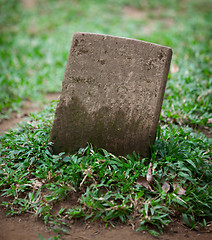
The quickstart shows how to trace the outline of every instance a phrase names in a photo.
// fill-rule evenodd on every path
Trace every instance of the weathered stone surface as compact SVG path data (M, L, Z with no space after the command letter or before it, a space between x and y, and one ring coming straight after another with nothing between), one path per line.
M85 147L88 142L93 144L117 155L126 155L134 151L144 156L149 156L149 146L154 143L159 118L170 64L172 53L170 48L150 43L137 40L104 35L85 33L75 33L73 39L64 76L62 93L56 111L55 118L52 130L50 140L54 143L53 147L54 153L65 152L73 153L81 147Z

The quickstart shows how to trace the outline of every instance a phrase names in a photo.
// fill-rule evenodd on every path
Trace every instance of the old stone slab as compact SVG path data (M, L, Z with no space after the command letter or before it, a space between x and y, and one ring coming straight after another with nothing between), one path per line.
M56 111L50 139L53 143L53 147L54 153L65 152L73 153L81 147L85 147L87 143L91 143L98 147L104 148L108 151L118 155L126 155L134 151L148 157L150 153L149 148L154 142L164 94L172 53L170 48L142 41L105 35L86 33L75 33L73 37L72 43L64 75L62 93Z

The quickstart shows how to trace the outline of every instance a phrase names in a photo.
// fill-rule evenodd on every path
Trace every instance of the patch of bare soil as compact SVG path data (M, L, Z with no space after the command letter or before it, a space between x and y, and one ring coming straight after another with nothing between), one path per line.
M23 107L20 111L19 113L15 112L12 112L9 119L5 119L1 120L0 118L0 135L7 131L11 128L15 128L17 123L24 121L25 118L28 117L31 112L37 112L42 110L46 104L50 103L52 100L56 100L59 99L60 93L48 93L45 97L45 103L38 105L38 103L34 103L30 101L25 102Z
M27 9L29 9L35 7L37 3L37 0L21 0L22 3L24 8Z
M130 19L141 20L146 21L147 23L142 25L141 29L144 34L147 35L148 35L155 31L159 22L162 23L163 27L166 29L171 27L175 24L174 23L173 19L162 16L161 17L161 12L163 12L166 10L162 9L151 9L151 11L146 9L138 9L131 6L125 6L123 9L123 15Z
M98 222L92 223L80 220L76 221L69 221L69 228L66 229L71 233L69 235L61 234L60 237L61 240L109 240L130 240L128 239L137 240L151 240L155 239L168 240L181 240L185 239L196 240L208 240L212 238L212 233L204 233L195 231L191 231L182 224L178 222L175 222L171 224L165 229L165 233L156 238L152 236L148 233L144 231L142 232L136 232L134 229L133 231L131 226L118 224L114 228L110 227L105 228L103 224ZM39 232L45 240L58 234L52 231L40 220L29 214L25 214L20 216L5 216L6 210L1 205L0 210L0 240L39 240Z
M130 18L139 20L140 19L146 19L147 17L147 12L134 8L130 6L124 6L123 11L124 15L125 15Z
M211 132L209 127L203 126L199 126L201 127L197 128L197 130L200 130L206 137L211 138L212 136L212 132Z

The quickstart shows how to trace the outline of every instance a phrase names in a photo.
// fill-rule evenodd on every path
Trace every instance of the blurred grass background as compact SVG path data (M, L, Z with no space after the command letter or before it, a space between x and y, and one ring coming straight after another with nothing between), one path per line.
M9 112L19 109L22 105L24 100L31 100L35 101L42 98L48 92L54 92L61 91L62 81L72 37L74 32L92 32L132 38L169 46L173 49L174 53L162 111L161 120L182 124L211 126L212 110L211 106L212 98L212 61L212 53L211 49L212 37L212 1L207 0L119 0L115 1L109 0L44 0L0 0L0 71L0 118L7 118Z

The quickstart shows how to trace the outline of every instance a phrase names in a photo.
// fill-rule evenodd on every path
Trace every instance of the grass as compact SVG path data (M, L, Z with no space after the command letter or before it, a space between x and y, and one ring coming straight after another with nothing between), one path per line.
M165 95L156 142L152 148L152 157L148 159L139 157L136 153L125 156L115 156L103 149L97 149L93 146L88 146L75 154L64 157L62 153L56 156L51 154L51 145L48 141L56 104L47 107L43 112L31 115L29 120L0 138L0 188L4 198L3 205L9 208L9 214L20 214L30 212L40 217L56 231L67 231L68 220L73 218L100 219L107 224L114 224L118 221L133 223L139 230L146 229L156 235L173 219L182 217L186 225L193 229L211 228L211 139L201 134L200 129L205 129L210 136L212 113L211 109L212 95L211 90L212 54L210 50L212 36L211 21L211 13L212 5L209 1L185 0L179 4L178 0L146 1L107 0L75 1L38 1L32 9L25 9L21 3L14 0L9 1L1 0L0 27L1 31L0 42L1 69L0 84L0 118L8 118L11 111L20 109L26 99L37 100L49 92L60 91L72 35L75 31L93 32L139 39L173 47L174 53ZM68 209L64 207L55 213L54 206L60 201L71 198L76 199ZM151 184L145 180L149 168L153 178ZM136 11L140 18L134 16L130 11Z
M212 181L210 151L211 143L209 139L202 134L194 133L191 128L180 128L174 125L164 125L162 129L158 128L158 134L155 144L152 148L152 159L141 158L136 153L126 156L115 156L103 149L95 149L92 145L80 150L76 154L64 156L62 153L55 156L51 154L51 145L48 141L55 109L55 104L38 114L32 114L28 122L20 124L19 129L13 130L1 137L0 184L3 196L9 197L2 204L9 208L8 214L20 214L24 212L30 212L43 219L45 223L54 225L56 230L60 229L67 230L64 226L71 218L82 218L94 220L100 219L107 224L113 224L117 221L124 222L130 222L136 226L139 224L138 230L146 229L151 233L157 235L159 230L161 234L164 227L175 218L182 215L188 227L199 229L203 225L210 225L212 199L211 194L211 179ZM69 208L62 207L57 213L53 211L56 203L66 199L71 199L76 195L76 201L69 205ZM145 179L151 162L151 173L153 178L152 183L148 183ZM169 186L169 191L163 189L165 181ZM186 193L180 193L179 189L183 189Z

